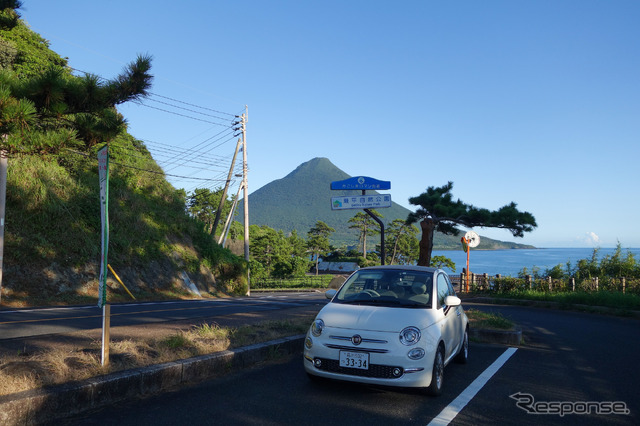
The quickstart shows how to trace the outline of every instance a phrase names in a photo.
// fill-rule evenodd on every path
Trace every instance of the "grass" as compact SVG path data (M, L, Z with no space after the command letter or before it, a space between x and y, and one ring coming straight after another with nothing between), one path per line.
M498 313L490 313L481 311L474 309L469 309L464 311L466 313L472 328L481 329L504 330L514 330L515 324L510 320Z
M636 294L623 293L614 291L596 291L556 292L554 293L530 290L525 291L496 293L492 294L493 296L506 299L551 302L557 303L565 307L581 305L605 307L622 310L640 310L640 295Z
M66 152L59 155L17 155L11 158L7 173L7 221L13 225L5 233L5 249L6 284L2 289L4 306L44 306L71 303L86 303L98 280L97 260L100 255L99 185L94 152L87 158ZM246 267L244 259L219 246L205 230L203 224L185 213L185 193L175 190L159 173L141 173L138 169L161 171L141 143L123 134L110 144L110 155L114 166L110 168L109 207L109 261L136 297L141 300L146 293L175 292L172 285L182 283L181 271L189 272L191 279L211 293L244 294L246 289ZM138 150L137 156L130 155L130 149Z
M118 371L172 361L221 351L277 339L283 337L305 333L313 319L314 314L285 320L270 321L238 327L222 327L215 323L204 323L186 330L181 330L167 336L137 340L127 339L110 342L110 364L104 368L101 364L101 341L95 341L86 347L63 348L30 354L19 350L15 355L1 357L0 362L0 395L6 395L50 385L55 385L89 378ZM277 354L273 353L270 358L275 358Z

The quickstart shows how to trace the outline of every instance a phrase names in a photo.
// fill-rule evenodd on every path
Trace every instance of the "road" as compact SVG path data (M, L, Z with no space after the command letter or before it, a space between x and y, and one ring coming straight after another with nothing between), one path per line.
M261 294L257 292L255 296L224 299L136 303L117 304L111 305L111 327L138 325L180 321L196 321L202 318L212 318L241 313L272 311L327 303L323 293L312 292L277 294L273 293ZM0 340L57 334L100 328L102 327L102 310L96 306L73 306L49 308L6 310L0 310Z
M640 380L640 370L637 363L640 346L640 329L638 320L579 313L510 306L489 306L467 303L465 307L504 313L522 326L527 344L514 350L503 346L472 343L470 347L470 362L466 365L450 364L445 371L445 389L442 397L430 398L409 390L386 389L339 383L312 383L303 372L301 356L212 380L194 387L146 399L119 404L57 424L142 425L216 424L225 425L272 425L359 424L426 425L433 421L442 420L443 409L455 425L503 424L640 425L640 397L636 387ZM592 413L583 415L588 403ZM610 414L592 414L598 409ZM558 415L560 406L564 412Z

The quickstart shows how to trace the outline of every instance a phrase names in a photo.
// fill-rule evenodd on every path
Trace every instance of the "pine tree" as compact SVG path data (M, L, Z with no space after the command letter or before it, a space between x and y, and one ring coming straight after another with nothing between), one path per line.
M149 73L152 59L148 56L139 56L136 60L126 67L122 74L112 80L102 83L97 76L75 77L62 67L52 65L43 74L28 78L21 78L10 70L1 70L0 75L0 131L5 137L0 144L0 148L10 155L19 153L28 154L56 153L64 148L71 147L86 150L99 143L108 142L126 129L126 120L116 111L116 105L146 96L151 84L152 77Z
M411 224L419 221L422 229L422 234L418 264L422 266L429 266L431 262L434 232L438 231L448 235L459 235L460 231L456 226L463 226L468 228L479 227L504 228L509 230L516 237L523 237L525 232L531 232L537 225L534 217L531 213L518 211L516 203L512 202L495 211L475 207L458 200L454 201L451 193L453 182L449 182L441 187L430 187L423 193L418 196L409 199L410 203L420 207L408 215L407 222Z
M307 246L312 255L315 259L315 274L318 275L318 268L319 258L321 254L329 250L330 246L328 236L336 230L322 221L317 221L314 227L309 230L308 234Z
M407 224L403 219L395 219L389 226L387 233L388 237L385 242L388 248L386 252L392 254L389 257L389 264L411 264L417 260L418 248L418 244L417 235L419 231L415 226Z
M366 258L367 254L366 247L367 236L376 235L380 233L380 229L379 225L372 217L367 214L362 212L358 212L351 218L347 222L351 224L349 228L358 230L359 243L362 247L363 256ZM380 218L384 218L380 213L373 209L370 209L371 213Z

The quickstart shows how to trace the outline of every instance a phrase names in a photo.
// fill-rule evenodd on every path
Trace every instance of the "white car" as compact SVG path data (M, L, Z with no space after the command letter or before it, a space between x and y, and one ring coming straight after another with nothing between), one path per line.
M352 274L339 290L328 290L325 295L332 300L318 314L307 334L304 346L304 368L311 379L324 378L378 385L421 388L431 395L439 395L442 391L444 367L453 359L465 363L468 358L468 319L446 273L440 269L415 266L375 266L361 269Z

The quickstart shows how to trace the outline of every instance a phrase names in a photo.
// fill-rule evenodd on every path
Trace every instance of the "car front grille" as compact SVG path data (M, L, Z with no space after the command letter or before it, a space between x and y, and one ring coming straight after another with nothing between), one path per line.
M319 370L347 375L373 378L396 379L402 376L404 372L403 367L370 364L368 370L360 369L341 367L338 360L327 359L323 358L317 358L313 361L318 360L322 363L318 366L317 362L313 363ZM398 368L399 374L394 375L392 372Z

